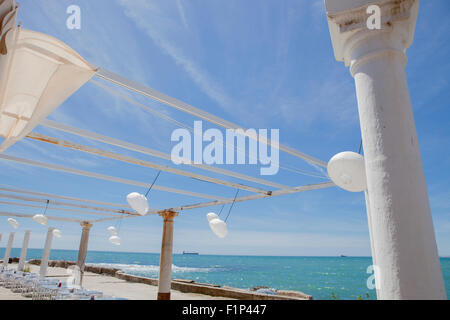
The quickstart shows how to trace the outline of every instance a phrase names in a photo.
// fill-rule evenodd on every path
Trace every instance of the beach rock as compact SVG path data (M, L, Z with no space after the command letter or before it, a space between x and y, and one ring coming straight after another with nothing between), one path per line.
M277 295L277 290L272 288L261 288L254 291L255 292L260 294L273 295Z
M314 299L313 298L312 296L299 291L285 290L278 290L277 293L277 295L284 296L300 298L310 300Z
M42 260L36 259L30 259L28 262L28 264L36 265L40 265L41 261Z

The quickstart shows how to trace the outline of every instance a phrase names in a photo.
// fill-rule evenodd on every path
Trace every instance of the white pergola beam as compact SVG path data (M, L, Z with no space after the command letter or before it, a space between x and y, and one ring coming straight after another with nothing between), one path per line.
M4 198L31 202L42 203L47 203L48 200L50 205L51 204L59 206L66 206L79 208L86 209L91 209L96 211L109 212L121 214L128 214L135 215L135 212L125 210L96 207L87 205L71 203L61 202L53 200L48 199L44 199L29 197L10 194L6 194L0 193L0 198Z
M99 77L135 92L143 95L167 105L205 120L225 128L228 129L243 129L245 133L245 129L233 123L213 115L174 98L168 96L155 90L128 79L103 68L99 68L96 74ZM299 158L322 167L326 167L327 163L323 161L298 151L290 147L280 144L279 143L278 149ZM255 136L244 134L251 139L256 139L259 141L271 146L276 147L276 144L272 145L272 141L269 139L264 139L263 137L258 135Z
M231 198L224 200L220 200L209 202L201 203L170 208L170 210L176 211L180 211L206 207L227 204L234 202L241 202L266 198L301 192L307 191L327 188L336 186L333 182L323 182L325 183L314 184L296 187L294 190L278 190L273 192L272 195L264 195L258 194L240 197L231 199Z
M82 129L63 124L47 119L40 123L43 126L82 137L123 148L132 151L170 161L172 161L171 155L166 153L149 148L137 145L106 136ZM274 182L263 179L253 177L243 174L204 164L195 164L191 162L190 164L184 163L186 165L208 171L252 182L263 185L270 186L280 189L289 189L290 187Z
M149 188L151 185L147 183L135 181L133 180L115 177L96 173L66 167L57 165L40 162L26 159L18 157L0 154L0 159L16 162L29 165L72 174L84 176L98 179L108 181L136 186L145 188ZM195 197L201 198L212 199L218 199L223 200L227 198L218 196L213 196L174 188L156 185L154 185L152 189Z
M174 168L135 158L104 150L75 143L68 141L34 133L29 133L26 138L34 140L48 143L92 154L99 156L124 162L147 167L171 173L192 178L203 181L226 186L257 193L268 194L272 192L269 191L237 183L222 180Z
M22 194L26 194L45 197L50 198L66 200L96 204L107 206L118 207L123 207L130 208L130 206L126 204L119 204L99 201L83 199L79 198L65 196L57 195L46 193L33 191L29 190L12 188L0 187L0 190L9 192Z
M118 217L118 215L116 214L112 214L101 212L86 211L70 209L66 208L60 208L50 207L21 203L4 201L0 201L0 204L16 206L23 207L36 208L43 209L47 208L47 210L58 211L87 214L92 215L97 215L114 217ZM1 198L4 195L0 195ZM31 200L29 201L33 201L35 200Z
M34 215L28 214L19 213L11 212L0 211L0 216L12 217L27 218L33 218ZM80 223L85 220L59 217L50 216L46 215L46 217L50 220L68 222L73 222Z

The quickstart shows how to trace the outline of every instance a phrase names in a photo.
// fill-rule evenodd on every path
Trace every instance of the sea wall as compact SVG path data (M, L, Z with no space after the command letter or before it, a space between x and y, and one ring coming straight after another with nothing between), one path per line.
M213 284L199 283L192 280L174 279L171 284L171 289L186 293L194 293L243 300L312 300L313 297L298 291L282 290L278 290L276 295L269 295L257 293L252 291ZM158 279L137 276L128 274L116 268L86 265L84 270L87 272L111 276L130 282L141 283L154 286L158 286ZM56 260L50 260L48 263L49 267L55 267L68 268L77 264L72 261ZM28 261L29 264L40 265L40 260L33 260ZM18 262L18 258L10 258L10 263Z

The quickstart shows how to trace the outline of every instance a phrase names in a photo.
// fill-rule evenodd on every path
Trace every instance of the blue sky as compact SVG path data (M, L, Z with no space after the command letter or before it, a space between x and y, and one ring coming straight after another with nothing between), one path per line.
M47 33L65 42L93 64L113 71L247 128L280 128L280 142L325 161L338 152L359 149L360 137L354 82L343 63L335 61L322 0L272 1L226 1L70 0L22 0L19 17L24 28ZM236 204L228 221L229 233L227 239L218 239L210 232L205 216L209 209L186 210L175 221L174 251L193 250L206 254L298 255L370 255L370 246L363 194L331 188ZM432 212L440 256L450 255L449 123L450 117L449 62L450 3L445 0L422 1L413 45L408 51L407 73L430 198ZM50 119L166 152L171 151L170 135L176 126L152 115L108 93L92 83L87 83L51 115ZM14 164L2 161L0 165L0 184L27 189L125 204L125 195L131 191L146 192L139 188ZM150 183L156 174L154 170L24 140L7 150L8 154ZM121 248L109 244L106 228L112 223L96 224L92 230L89 249L146 252L160 252L162 220L157 215L122 220L120 224ZM232 198L236 190L162 172L157 184ZM154 191L150 192L150 205L156 209L205 201L197 198ZM64 237L54 241L53 248L77 250L81 228L74 223L51 223L63 231ZM37 126L37 132L165 164L170 163ZM118 88L111 88L191 126L196 118ZM27 219L18 219L21 224L15 243L20 248L24 229L32 229L30 248L43 247L46 229ZM322 182L327 180L281 170L276 176L265 178L291 186ZM66 9L71 3L81 6L81 30L66 29ZM316 169L297 158L281 153L280 164L317 174ZM226 168L258 177L259 167L234 165ZM11 227L3 217L0 226L3 247ZM37 211L0 205L0 210L33 213ZM223 179L215 174L189 169ZM204 123L205 128L214 128L212 124Z

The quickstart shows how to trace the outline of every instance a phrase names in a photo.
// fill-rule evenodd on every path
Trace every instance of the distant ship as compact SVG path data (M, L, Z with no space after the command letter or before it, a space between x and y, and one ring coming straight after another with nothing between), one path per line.
M348 257L345 255L341 254L340 257Z
M199 255L199 253L197 252L193 252L183 251L183 253L181 254L186 255Z

